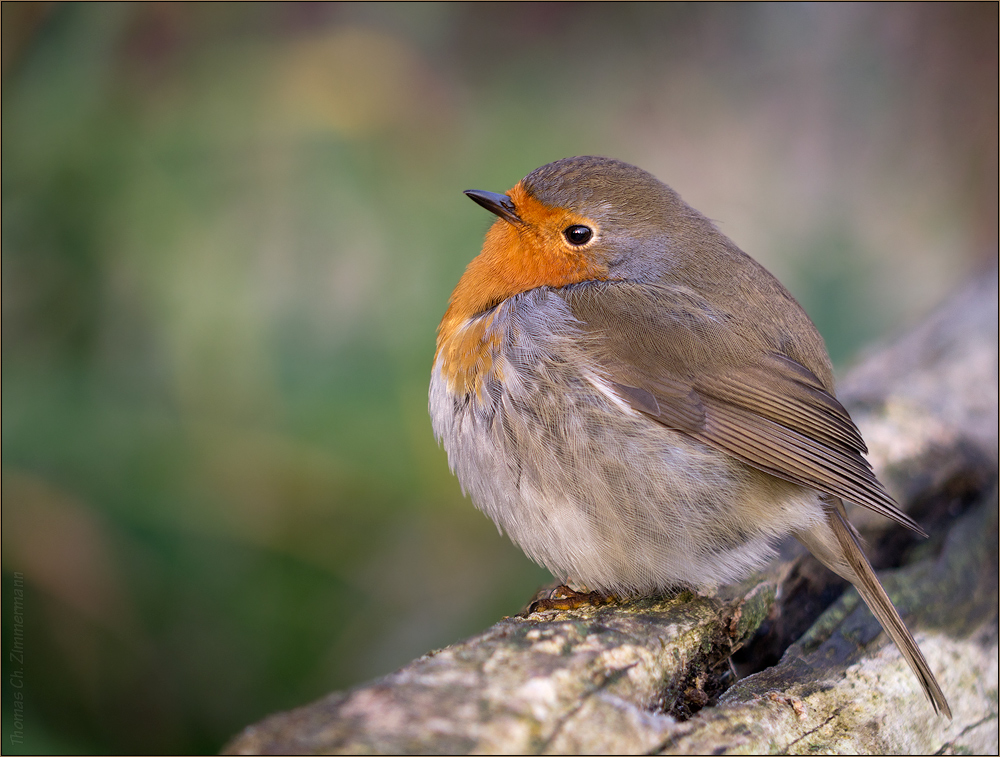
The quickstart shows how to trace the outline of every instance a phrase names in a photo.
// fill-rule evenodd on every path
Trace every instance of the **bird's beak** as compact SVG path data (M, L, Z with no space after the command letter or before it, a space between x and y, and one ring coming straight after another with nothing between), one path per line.
M499 194L481 190L467 190L463 192L475 202L501 218L513 224L519 225L523 223L522 219L518 216L513 202L507 194Z

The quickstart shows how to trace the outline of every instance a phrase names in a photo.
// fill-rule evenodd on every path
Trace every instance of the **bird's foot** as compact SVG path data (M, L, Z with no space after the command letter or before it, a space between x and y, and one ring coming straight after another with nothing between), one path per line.
M547 598L536 599L531 602L524 613L525 617L537 612L548 610L573 610L587 605L598 606L611 603L615 600L614 595L604 594L598 591L582 592L575 591L566 585L562 584L553 589Z

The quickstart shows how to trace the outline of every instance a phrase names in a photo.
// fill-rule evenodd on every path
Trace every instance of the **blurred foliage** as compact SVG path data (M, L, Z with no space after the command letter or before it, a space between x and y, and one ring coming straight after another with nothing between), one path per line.
M655 172L786 282L814 317L839 363L866 342L919 315L964 277L997 257L997 5L429 4L5 4L2 13L3 644L11 649L11 587L16 573L25 579L24 743L12 742L10 659L4 657L4 752L208 752L255 719L382 673L514 612L545 578L462 497L426 417L426 389L437 321L465 263L475 254L491 218L460 195L468 187L504 191L536 166L571 154L612 154Z

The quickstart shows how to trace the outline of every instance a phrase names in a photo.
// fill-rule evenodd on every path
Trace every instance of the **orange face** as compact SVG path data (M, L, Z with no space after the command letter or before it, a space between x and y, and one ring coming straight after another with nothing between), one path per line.
M471 317L488 310L511 296L542 286L560 287L588 280L601 280L607 277L607 267L594 261L588 252L601 233L594 221L566 209L547 206L530 195L519 183L507 193L513 202L522 223L518 224L498 218L488 232L481 253L471 261L451 296L448 308L438 330L438 352ZM573 245L564 237L564 230L576 224L588 226L595 232L590 241L583 245Z
M444 352L443 371L451 389L456 392L479 391L479 377L497 368L492 364L497 341L484 339L485 332L492 320L492 314L469 324L470 319L489 310L510 297L541 286L560 287L584 281L606 279L608 267L594 261L588 253L601 232L594 221L566 209L547 206L533 197L519 183L508 192L522 223L518 224L498 217L487 233L481 253L471 261L451 296L448 308L439 326L435 359ZM572 245L565 237L564 230L576 224L588 226L595 233L586 245Z

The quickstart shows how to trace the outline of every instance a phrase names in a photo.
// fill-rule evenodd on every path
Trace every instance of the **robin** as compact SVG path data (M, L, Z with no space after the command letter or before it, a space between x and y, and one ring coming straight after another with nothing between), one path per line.
M847 518L842 499L867 507L923 535L921 528L897 506L862 456L867 450L858 429L834 395L833 371L823 340L806 313L778 281L661 181L637 167L605 157L573 157L551 163L530 173L506 194L469 189L465 194L498 217L453 292L439 328L428 401L433 427L465 492L526 554L564 580L572 579L602 595L648 595L681 585L703 590L739 580L774 557L774 542L791 533L829 568L853 584L914 671L936 711L951 717L949 705L929 666L876 577Z

